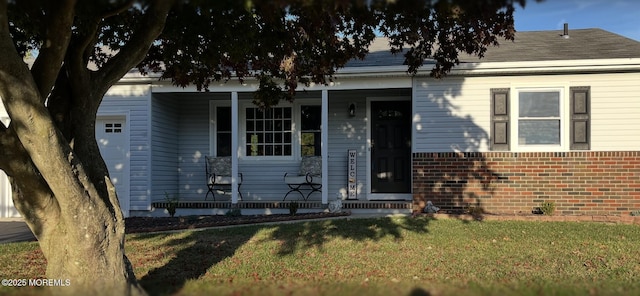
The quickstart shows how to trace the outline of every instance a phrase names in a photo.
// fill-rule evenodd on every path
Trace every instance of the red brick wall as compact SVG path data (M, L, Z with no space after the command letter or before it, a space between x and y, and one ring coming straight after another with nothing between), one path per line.
M459 209L470 206L480 207L489 213L516 214L529 214L544 201L553 201L556 205L556 215L608 215L629 216L630 212L640 210L640 152L589 152L529 152L517 153L513 152L433 153L413 153L413 211L421 211L428 200L442 209Z

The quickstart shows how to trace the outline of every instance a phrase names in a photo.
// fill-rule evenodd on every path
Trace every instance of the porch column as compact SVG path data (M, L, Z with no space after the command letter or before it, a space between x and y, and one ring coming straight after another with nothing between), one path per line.
M328 196L329 192L328 183L328 136L329 132L328 125L328 90L322 90L321 109L321 146L322 168L322 187L321 196L323 204L328 204Z
M231 189L231 200L232 204L238 204L238 175L239 171L238 166L239 151L238 146L238 132L239 128L238 117L239 110L238 103L238 92L234 91L231 94L231 159L231 174L232 178Z

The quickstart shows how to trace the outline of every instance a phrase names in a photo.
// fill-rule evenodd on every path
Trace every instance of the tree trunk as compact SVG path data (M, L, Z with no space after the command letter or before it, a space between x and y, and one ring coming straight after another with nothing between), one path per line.
M37 238L47 262L46 278L57 280L63 285L69 286L51 288L53 294L84 295L88 294L99 295L145 295L143 289L138 285L131 265L125 254L124 247L124 220L118 203L104 203L115 199L115 188L105 174L104 183L106 196L90 195L82 197L87 200L79 207L60 207L56 197L30 160L24 149L18 148L10 153L14 160L19 159L21 164L6 167L12 186L14 203ZM99 155L92 163L104 163ZM78 174L79 178L89 178Z
M30 70L18 52L11 33L7 1L0 1L0 96L11 121L8 127L0 122L0 167L9 177L13 187L13 202L37 238L47 262L46 278L69 287L55 287L51 294L88 295L137 295L146 293L138 284L124 249L125 233L124 220L116 193L95 139L95 121L98 107L108 89L144 58L151 44L162 32L167 16L175 1L149 1L126 43L119 47L119 51L96 71L88 68L90 54L98 41L102 19L126 10L133 2L125 1L120 8L108 5L94 11L75 6L77 1L69 0L37 10L48 18L42 22L43 46ZM82 29L74 30L73 20L79 18Z
M68 287L59 287L51 288L53 294L84 295L144 295L145 293L137 283L132 267L124 251L124 220L116 217L104 209L92 208L87 208L74 215L70 213L62 215L52 211L48 211L38 221L28 220L28 225L37 236L42 251L47 261L46 278L58 280ZM105 225L97 225L96 221L106 221ZM13 181L13 186L20 186Z
M39 104L40 98L36 89L26 80L15 80L14 84L2 86L10 96L3 96L3 101L12 121L9 127L0 126L0 144L3 148L3 153L0 157L0 168L6 172L12 183L14 204L38 239L42 251L47 261L46 278L70 286L52 288L54 294L85 295L137 295L146 294L138 284L124 250L125 230L124 220L117 197L95 139L94 123L102 92L93 93L87 84L75 90L94 104L76 104L63 113L63 122L71 121L73 127L64 135L58 128L44 105Z

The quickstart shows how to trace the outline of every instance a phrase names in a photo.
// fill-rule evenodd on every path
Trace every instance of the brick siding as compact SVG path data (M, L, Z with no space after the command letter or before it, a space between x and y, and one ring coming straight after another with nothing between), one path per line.
M413 153L413 212L421 211L428 200L442 209L461 209L471 206L480 207L488 213L505 214L531 214L533 209L540 206L541 202L552 201L556 206L556 215L606 215L629 216L631 212L640 210L640 152L601 152L587 151L585 152L529 152Z

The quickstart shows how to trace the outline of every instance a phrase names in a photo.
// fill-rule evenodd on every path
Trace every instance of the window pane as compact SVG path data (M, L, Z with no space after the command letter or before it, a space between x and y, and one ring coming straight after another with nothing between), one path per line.
M321 135L320 131L321 127L321 107L316 105L312 106L301 106L301 131L302 129L301 138L301 154L304 156L319 156L321 153L320 140L321 142Z
M560 120L521 120L518 122L519 144L522 145L560 145Z
M315 155L314 136L316 135L312 132L310 133L302 133L301 138L301 150L302 156L311 156Z
M301 109L301 130L320 130L321 120L321 110L320 106L302 106Z
M247 155L254 156L272 156L291 155L291 150L290 148L292 139L291 134L291 107L281 107L279 108L272 108L264 111L260 111L256 108L247 108L255 111L247 112L247 114L255 114L255 118L251 119L247 118L246 122L247 126L247 131L246 135L247 143L246 147Z
M231 156L231 134L229 133L221 133L219 132L216 137L216 152L217 156Z
M519 117L560 117L559 92L555 91L552 92L521 92L519 95Z
M217 130L220 131L231 131L231 112L230 107L217 107L216 110L217 115L216 113Z

